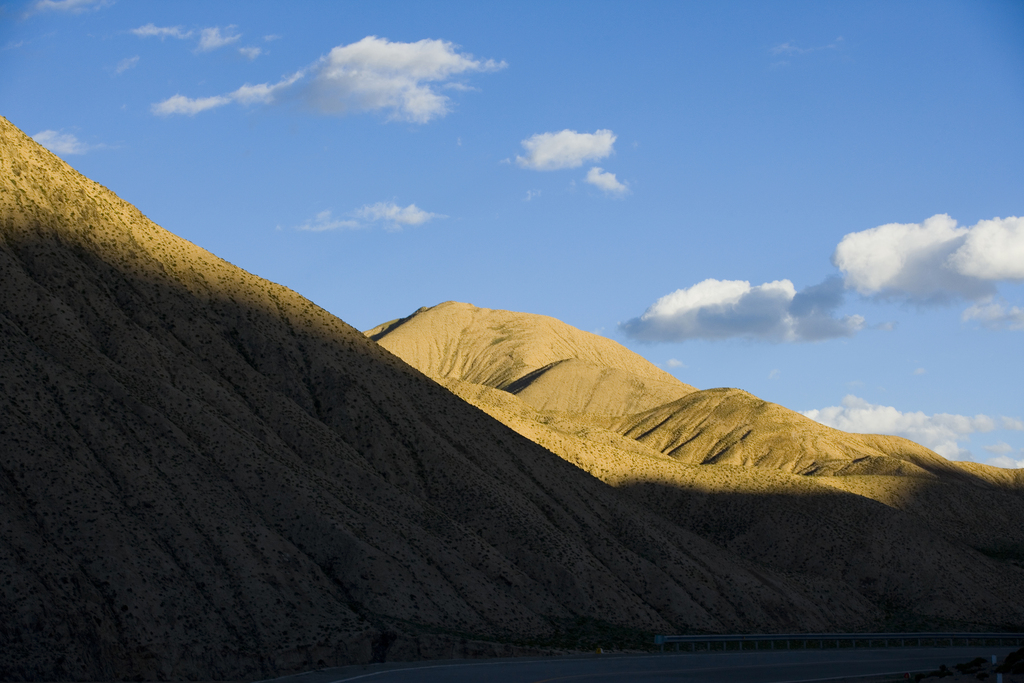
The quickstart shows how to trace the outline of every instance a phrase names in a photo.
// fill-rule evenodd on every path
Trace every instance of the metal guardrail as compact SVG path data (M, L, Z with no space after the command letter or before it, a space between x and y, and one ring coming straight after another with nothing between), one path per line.
M1001 646L1024 645L1024 633L860 633L854 634L809 633L805 634L743 634L674 636L670 635L655 635L655 642L663 652L665 643L674 643L678 652L681 644L689 644L688 651L698 651L698 645L704 644L703 650L710 651L713 643L722 643L722 650L728 650L731 642L739 645L735 649L810 649L816 644L818 649L850 647L885 647L930 646L935 647L978 644ZM768 643L768 647L762 648L762 643ZM746 647L751 642L754 647Z

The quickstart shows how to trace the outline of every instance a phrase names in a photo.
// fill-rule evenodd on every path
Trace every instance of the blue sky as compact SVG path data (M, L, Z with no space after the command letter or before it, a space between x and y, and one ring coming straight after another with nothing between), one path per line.
M448 300L549 315L619 341L697 387L736 386L841 428L903 434L954 458L1024 467L1024 220L1024 136L1024 2L522 3L162 3L44 0L0 6L0 114L139 208L157 223L251 272L287 285L360 329Z

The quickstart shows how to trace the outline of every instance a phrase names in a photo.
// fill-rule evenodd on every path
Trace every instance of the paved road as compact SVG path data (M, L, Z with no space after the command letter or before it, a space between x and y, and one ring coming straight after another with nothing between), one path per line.
M340 683L351 681L366 683L610 683L618 681L635 681L642 683L686 682L691 683L791 683L894 673L901 678L902 673L936 669L941 664L952 665L979 657L1004 656L1018 648L980 647L856 649L794 651L724 652L703 654L663 653L636 655L597 655L549 658L458 661L384 664L330 669L279 679L276 683Z

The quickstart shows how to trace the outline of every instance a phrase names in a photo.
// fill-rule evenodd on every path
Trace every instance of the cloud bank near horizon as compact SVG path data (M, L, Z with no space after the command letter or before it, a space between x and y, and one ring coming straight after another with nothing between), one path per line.
M969 440L971 434L990 432L998 429L1024 431L1024 423L1020 419L1005 417L992 417L984 415L968 416L942 413L930 415L920 412L903 412L891 406L876 405L853 395L848 395L842 400L842 405L804 411L803 415L824 425L852 433L895 435L905 437L922 445L951 460L973 460L973 455L958 442Z
M980 221L972 227L960 227L947 214L938 214L918 224L888 224L843 236L831 259L841 274L797 293L788 278L755 286L746 281L709 279L661 297L640 316L619 325L620 330L630 338L644 341L679 342L691 339L723 339L735 337L781 342L816 341L854 335L864 327L865 319L858 314L836 317L833 313L842 305L845 291L854 291L862 296L919 305L947 305L963 299L974 303L961 314L962 322L976 321L990 330L1024 330L1024 309L996 299L996 283L1024 283L1024 218L1014 216Z

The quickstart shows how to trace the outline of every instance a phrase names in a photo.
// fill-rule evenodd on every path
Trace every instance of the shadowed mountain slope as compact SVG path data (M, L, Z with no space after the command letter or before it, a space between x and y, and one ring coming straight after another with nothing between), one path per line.
M159 228L129 204L82 176L0 117L0 679L76 680L264 678L317 665L517 651L493 642L543 641L568 623L602 621L638 632L845 629L875 624L884 616L870 600L851 590L825 605L805 583L751 562L672 522L487 416L345 324L288 289L260 279ZM1009 603L992 618L1008 618L1016 599L1002 588L999 567L976 566L972 578L982 604Z
M446 302L428 309L421 309L409 317L383 324L366 332L371 339L383 341L388 349L431 377L457 379L504 390L517 395L536 409L566 412L585 412L595 415L625 415L649 409L681 397L696 390L616 343L601 336L581 331L551 317L480 308L457 302Z

